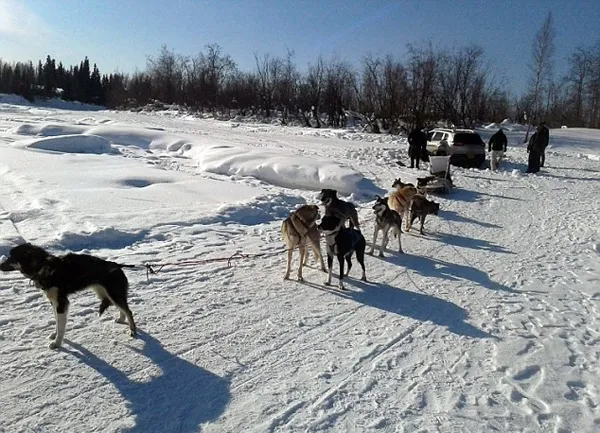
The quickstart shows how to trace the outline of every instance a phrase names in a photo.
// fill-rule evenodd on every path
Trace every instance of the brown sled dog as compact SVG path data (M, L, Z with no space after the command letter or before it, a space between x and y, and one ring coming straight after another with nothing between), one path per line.
M304 205L291 213L289 217L284 220L282 224L281 231L283 240L287 247L287 266L284 279L289 279L291 268L292 257L294 249L298 248L299 252L299 263L297 277L299 281L303 281L302 271L302 267L307 264L309 252L308 247L311 245L316 258L320 261L321 270L326 271L320 248L320 237L316 222L320 219L319 207L316 205Z
M417 189L412 185L403 184L398 178L392 186L397 189L388 195L388 204L389 208L395 211L406 221L408 221L408 212L413 198L417 193Z
M409 211L408 227L407 232L409 231L412 225L418 217L420 224L419 230L420 234L424 235L423 229L425 221L426 216L431 214L434 215L438 215L439 209L439 203L434 202L429 200L422 195L418 194L413 197L413 199Z

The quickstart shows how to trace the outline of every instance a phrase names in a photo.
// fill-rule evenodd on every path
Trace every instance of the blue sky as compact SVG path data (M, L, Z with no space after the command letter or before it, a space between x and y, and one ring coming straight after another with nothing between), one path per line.
M0 57L6 60L36 60L49 54L66 64L78 64L86 55L105 73L114 71L129 72L145 69L147 56L156 54L163 43L180 54L193 55L204 50L205 44L220 44L224 53L230 54L240 69L249 71L255 68L254 53L283 56L288 48L294 50L297 65L302 69L320 55L345 60L358 65L365 53L390 54L400 59L405 55L407 44L431 41L438 46L480 44L500 75L504 76L512 91L519 93L527 83L527 64L530 59L533 38L550 10L553 14L557 34L556 73L564 72L567 58L574 47L600 41L600 3L596 0L401 0L393 1L371 0L295 0L170 0L0 0Z

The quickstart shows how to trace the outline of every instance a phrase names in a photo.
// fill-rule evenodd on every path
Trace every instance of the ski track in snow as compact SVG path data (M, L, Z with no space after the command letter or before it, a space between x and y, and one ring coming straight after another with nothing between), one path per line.
M131 284L130 301L141 335L129 340L123 327L113 322L114 309L98 319L96 299L88 292L72 297L64 349L50 352L46 338L54 324L47 300L19 274L0 274L0 381L1 431L254 432L594 432L600 427L600 256L589 246L598 240L600 167L596 160L562 150L548 155L548 165L538 176L513 175L513 169L523 170L527 156L517 134L510 136L508 159L502 172L454 169L456 188L449 196L433 198L441 204L440 216L427 218L424 237L414 231L403 235L404 256L389 250L384 258L366 256L368 283L359 281L356 262L343 292L323 286L326 275L312 265L305 272L305 282L283 281L284 255L197 266L168 266L147 281L145 270L127 271ZM232 203L216 216L178 212L171 220L139 219L145 226L118 225L117 217L94 215L94 224L78 229L92 214L82 213L70 198L54 193L56 187L33 172L5 168L2 151L24 137L0 133L0 247L34 237L56 251L82 250L125 263L160 263L228 256L236 251L274 253L283 249L279 233L282 217L299 204L316 202L316 192L282 188L248 177L232 177L198 171L195 161L170 152L151 152L129 146L116 146L121 153L104 158L121 158L170 173L260 189L262 195L245 204ZM395 166L394 161L406 157L404 141L394 138L280 127L195 120L106 111L86 113L49 109L27 111L7 105L0 111L0 132L22 124L134 125L176 134L201 135L253 147L281 147L311 158L326 157L347 165L388 191L397 176L414 181L417 171ZM370 243L374 221L369 197L356 197L364 234ZM153 187L132 176L131 188ZM242 218L248 205L255 207L253 219Z

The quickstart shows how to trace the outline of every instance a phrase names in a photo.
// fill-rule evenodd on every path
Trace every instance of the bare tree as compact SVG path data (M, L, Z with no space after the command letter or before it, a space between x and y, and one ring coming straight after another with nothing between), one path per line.
M273 101L276 88L276 84L280 81L283 73L284 65L280 58L272 58L268 53L263 55L262 59L255 53L255 58L257 70L257 75L259 82L259 93L261 105L265 111L266 117L270 117L273 106Z
M185 57L177 54L173 51L169 51L164 44L157 58L148 57L147 62L147 67L148 73L151 78L156 97L161 101L167 103L172 103L177 101L182 89L184 71L187 60Z
M430 43L423 46L408 45L409 56L407 66L409 100L411 104L410 109L413 122L418 123L422 123L429 120L431 112L433 108L434 95L438 69L438 63L437 56L434 52Z
M298 88L299 75L293 60L294 56L294 52L288 49L285 59L281 59L281 72L275 84L275 104L280 107L282 115L282 124L287 124L291 106L294 105Z
M254 115L259 97L259 89L260 87L258 78L254 73L242 72L237 71L224 84L223 93L222 91L223 98L229 101L229 108L240 111L243 115L248 109L251 109Z
M328 119L328 126L333 127L345 126L345 108L349 106L354 97L355 81L355 75L350 65L347 62L331 60L326 67L325 76L325 86L323 100L323 105L327 113Z
M369 53L363 60L363 67L361 79L361 108L368 113L372 113L371 128L377 132L381 127L393 132L399 123L400 117L407 114L408 108L408 80L405 67L389 55L384 58L375 58ZM377 126L373 123L375 119L379 120Z
M307 116L310 112L315 121L315 127L320 129L321 125L319 115L320 107L323 100L323 95L325 88L325 77L326 67L325 62L320 55L315 64L309 64L307 74L301 82L299 89L299 109L300 113L304 118L306 126L311 126Z
M442 114L447 118L450 113L450 119L455 124L471 127L474 122L484 120L489 110L488 105L491 99L502 93L495 84L488 64L484 63L484 52L482 48L476 45L470 45L448 53L444 56L440 56L442 63L438 69L438 81L440 88L435 99L443 98L443 104L437 104L443 108Z
M236 65L229 55L223 54L219 45L217 44L211 44L206 46L207 53L204 57L204 68L206 72L206 81L208 97L215 107L219 105L219 96L224 83L236 70ZM227 103L230 101L223 101L223 103Z
M383 81L384 89L383 112L384 117L389 118L391 123L390 128L390 133L394 130L403 116L407 113L408 103L408 81L405 67L399 62L387 55L383 63Z
M365 119L367 123L363 129L369 128L371 132L376 133L380 132L379 126L376 119L381 117L382 108L381 105L383 89L382 91L381 75L382 63L379 58L373 58L372 54L367 54L363 60L363 69L361 78L360 95L360 108L362 112L366 114Z
M581 126L582 122L583 108L585 96L585 85L586 85L591 64L591 54L588 49L581 47L577 47L574 53L572 53L569 59L570 67L569 73L567 78L571 89L574 107L574 116L573 121L576 126Z
M556 30L555 32L551 11L549 12L540 30L536 33L533 44L532 57L532 63L528 66L531 74L529 86L529 92L531 95L530 119L539 119L541 112L541 105L543 98L544 90L544 84L551 80L552 76L554 61ZM528 127L525 140L528 141L529 131L529 125Z
M588 117L588 126L594 128L600 128L600 41L598 41L591 50L590 69L589 79L586 87L587 92L588 106L587 111L589 112Z

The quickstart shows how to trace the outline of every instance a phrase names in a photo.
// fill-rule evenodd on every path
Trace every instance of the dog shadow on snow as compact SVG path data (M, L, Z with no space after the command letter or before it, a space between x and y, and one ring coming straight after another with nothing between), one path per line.
M487 273L474 267L467 265L463 265L429 257L419 256L414 256L407 254L403 254L398 256L388 256L385 260L408 269L425 277L439 278L451 281L468 281L485 288L489 290L510 292L511 293L519 293L514 290L500 283L491 280Z
M157 339L146 333L138 330L138 338L145 343L142 349L128 347L134 352L151 360L156 368L161 369L161 375L144 382L135 380L80 345L70 341L66 341L71 348L68 352L111 382L127 402L127 407L135 418L135 426L121 431L132 433L165 432L190 433L200 431L200 424L216 420L222 415L230 399L229 380L218 376L166 350Z
M448 329L452 333L473 338L498 338L472 325L467 322L468 314L466 310L456 304L429 294L405 290L385 283L371 282L365 282L352 278L348 278L347 285L349 290L341 291L316 285L314 287L344 298L385 311L403 316L412 318L421 322L430 322Z
M447 233L443 232L427 233L426 231L426 237L430 239L435 240L448 245L459 247L498 253L511 254L516 254L500 245L492 243L486 240L472 237L461 236L461 235L454 233Z
M489 223L464 216L454 211L446 210L439 210L439 216L443 219L461 223L466 223L478 225L482 227L489 228L501 228L503 227L495 224Z

